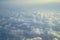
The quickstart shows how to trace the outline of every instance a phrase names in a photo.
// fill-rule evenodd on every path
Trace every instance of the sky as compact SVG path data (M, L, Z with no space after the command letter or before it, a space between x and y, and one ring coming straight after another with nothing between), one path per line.
M0 40L60 40L60 0L0 0ZM25 7L27 5L42 5L44 6L37 6L39 7L34 6L30 8L29 7ZM19 8L15 7L16 6L20 7L20 6L24 5L25 5L24 8L23 7ZM5 5L2 7L1 9L1 5ZM10 7L7 7L5 8L6 5ZM13 5L12 9L10 6ZM49 5L44 5L46 4L47 4ZM52 11L53 10L55 11Z
M17 5L30 5L28 4L33 5L41 4L39 5L43 4L54 3L60 3L60 0L0 0L0 3L4 4L8 4Z

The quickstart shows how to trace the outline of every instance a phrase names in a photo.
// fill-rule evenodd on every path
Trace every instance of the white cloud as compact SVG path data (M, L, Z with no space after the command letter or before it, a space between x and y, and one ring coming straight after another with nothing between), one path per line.
M16 36L19 36L19 38L21 34L23 37L24 31L25 30L18 29L14 29L16 30L11 30L10 34L12 34Z
M41 30L38 28L36 28L32 27L32 29L31 33L34 33L39 35L43 33L42 30Z
M33 37L35 38L27 39L28 40L42 40L42 38L40 37Z
M48 32L48 34L52 34L54 36L58 38L60 38L59 32L55 31L52 29L51 28Z
M12 34L13 36L16 36L19 37L19 38L22 37L22 39L24 40L23 37L26 37L27 40L42 40L44 38L36 37L36 36L40 36L41 34L45 34L43 32L45 32L46 29L48 32L49 35L52 34L52 36L56 36L57 37L60 38L60 36L59 33L49 28L47 28L45 26L43 23L45 23L45 21L49 21L47 22L47 26L49 24L49 26L47 27L52 26L52 24L55 24L53 23L56 20L58 22L58 19L60 21L60 18L57 17L57 16L54 16L55 13L53 12L51 13L51 12L47 12L46 11L45 12L44 11L40 13L40 12L35 12L35 15L33 14L34 12L29 12L25 14L25 12L23 13L23 15L22 15L21 18L19 18L18 19L14 17L10 17L10 19L8 19L8 21L7 20L5 21L5 18L1 19L2 20L2 23L1 24L3 25L6 24L4 27L4 29L9 30L9 34ZM44 25L44 27L46 28L44 31L43 31L43 29L38 28L38 26L35 27L35 25L32 26L30 25L31 23L27 23L28 21L25 20L29 20L23 17L22 17L23 16L25 15L25 16L29 16L30 15L33 16L33 19L31 19L32 20L36 23L38 23L38 22L42 23L39 25L39 28L41 24ZM36 19L37 16L39 16L39 18L41 18L40 21L38 21ZM19 22L25 22L25 23L21 23L21 25L17 21L19 21ZM29 39L29 36L32 37L33 34L33 38ZM28 35L25 36L24 32ZM18 23L16 25L14 24L16 22ZM27 25L25 27L23 25ZM0 28L4 26L0 26ZM13 21L13 22L10 22L10 21ZM9 24L6 24L6 23L9 23ZM21 27L21 28L18 28L18 27ZM57 40L56 38L54 40ZM18 16L19 13L17 15ZM31 15L32 13L33 15ZM11 26L12 24L13 26ZM42 28L43 26L41 26ZM26 28L25 30L24 28ZM48 29L50 29L49 31ZM28 36L28 38L26 36ZM28 14L26 15L26 14ZM39 14L41 14L39 15ZM14 21L14 20L16 20ZM32 23L34 23L32 22ZM21 29L21 28L23 28ZM30 29L28 30L28 29ZM24 36L22 37L22 36ZM29 13L29 14L28 13ZM30 19L29 19L30 20ZM47 19L47 20L46 20ZM31 21L30 21L31 22Z
M60 40L58 38L54 38L53 40Z

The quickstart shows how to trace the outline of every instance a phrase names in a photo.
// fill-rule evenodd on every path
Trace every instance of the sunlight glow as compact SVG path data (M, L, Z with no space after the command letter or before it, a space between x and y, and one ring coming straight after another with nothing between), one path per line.
M3 1L3 4L7 4L18 5L30 5L28 4L32 5L41 4L39 5L43 4L54 3L60 3L60 0L13 0L9 1L10 0L6 1ZM0 2L2 3L1 0Z

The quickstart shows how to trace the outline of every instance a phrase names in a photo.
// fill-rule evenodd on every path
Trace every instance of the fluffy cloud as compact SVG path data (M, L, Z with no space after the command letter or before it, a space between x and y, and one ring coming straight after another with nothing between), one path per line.
M55 38L55 40L56 40L60 38L59 32L60 30L59 29L54 30L54 28L60 28L58 26L60 26L60 25L58 25L60 20L58 17L60 17L60 16L57 17L57 15L55 14L56 12L52 12L52 11L47 12L45 11L45 12L43 11L40 12L40 11L35 11L31 9L31 10L24 10L24 11L20 11L18 12L18 11L14 11L13 9L8 9L9 12L7 12L7 9L5 10L5 12L4 12L4 10L2 10L3 12L0 11L0 14L1 16L0 16L0 37L2 40L49 40L50 39L53 40ZM59 30L58 32L57 30ZM5 15L4 14L5 13ZM10 14L8 15L8 14ZM57 37L55 38L55 37ZM56 39L56 38L58 38ZM32 10L32 11L31 11ZM4 12L4 13L3 12ZM10 12L10 13L9 13ZM2 13L3 13L3 14ZM57 24L56 24L57 23Z
M42 38L40 37L36 37L31 39L26 39L29 40L42 40Z
M56 38L52 39L55 40L59 40Z

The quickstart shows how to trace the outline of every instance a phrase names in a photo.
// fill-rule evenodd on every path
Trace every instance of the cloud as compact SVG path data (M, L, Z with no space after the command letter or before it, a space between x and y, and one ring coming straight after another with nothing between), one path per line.
M42 40L42 38L40 37L36 37L31 39L26 39L29 40Z
M8 9L0 11L1 14L0 14L1 16L0 16L0 38L4 40L46 40L46 39L48 40L50 39L53 40L53 38L55 38L56 37L58 39L60 38L59 31L54 30L54 28L57 28L58 26L57 26L59 24L58 22L60 21L60 19L58 17L60 17L60 16L57 17L57 15L56 14L58 13L54 11L54 12L53 11L48 11L47 13L46 11L33 11L32 9L31 10L25 10L21 12L21 10L19 12L18 11L15 11L13 9L9 9L7 10ZM55 24L53 28L53 25L51 25L51 22L52 24ZM37 20L38 16L40 19ZM57 22L58 24L54 23ZM24 20L23 22L22 20ZM17 10L17 9L14 9ZM32 10L32 12L31 11ZM9 12L11 12L9 13ZM22 14L22 13L24 13ZM34 14L34 13L36 13ZM8 14L10 14L8 15ZM16 14L18 14L16 15ZM30 17L30 16L32 16ZM53 18L55 18L53 19ZM36 20L34 21L34 20ZM28 22L28 21L30 21ZM41 21L43 21L41 22ZM5 12L4 12L5 11ZM8 12L7 12L8 11ZM29 12L28 12L29 11ZM4 12L4 13L3 12ZM21 13L20 12L21 12ZM2 14L3 13L3 14ZM55 14L56 13L56 14ZM29 19L29 20L28 20ZM28 20L28 21L27 21ZM39 20L39 21L38 21ZM56 20L56 21L55 20ZM58 20L59 20L59 21ZM35 22L36 21L36 22ZM57 30L58 30L58 29Z
M52 40L60 40L56 38L55 38Z
M48 31L48 33L53 35L58 38L60 38L60 36L58 32L53 30L49 30L51 31Z

